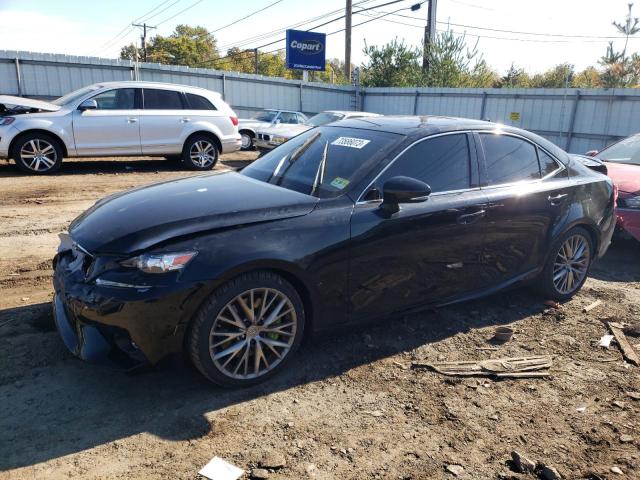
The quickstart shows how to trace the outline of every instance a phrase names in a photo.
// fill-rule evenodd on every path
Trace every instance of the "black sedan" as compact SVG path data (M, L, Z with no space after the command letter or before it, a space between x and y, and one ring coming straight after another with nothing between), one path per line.
M566 300L580 290L592 262L606 252L614 229L614 188L609 178L584 166L548 141L524 130L480 121L439 117L381 117L348 120L306 131L239 172L215 173L157 184L104 198L75 220L62 240L54 265L54 310L57 327L67 347L80 358L131 368L158 361L170 353L185 351L199 370L218 385L237 386L260 382L284 367L306 334L349 324L386 318L401 312L470 299L531 280L549 299Z

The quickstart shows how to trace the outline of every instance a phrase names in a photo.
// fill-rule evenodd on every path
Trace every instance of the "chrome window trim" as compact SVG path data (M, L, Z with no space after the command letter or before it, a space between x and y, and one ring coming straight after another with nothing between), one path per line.
M362 198L382 175L408 150L419 143L427 140L446 135L463 134L473 134L475 130L462 130L458 131L454 131L438 133L421 138L415 141L406 147L393 158L364 189L358 197L356 205L382 202L382 200L362 200ZM437 195L480 190L480 187L469 187L471 188L439 192L434 192L429 196L435 196ZM471 152L469 152L469 158L471 162Z
M534 148L539 149L546 153L551 158L555 161L558 166L557 169L543 177L533 180L524 180L499 184L487 185L480 188L484 190L495 188L500 188L518 185L526 185L540 183L555 176L561 172L566 170L566 166L556 157L548 151L536 143L525 137L516 133L508 132L503 132L499 134L501 135L515 137L527 142L534 146ZM495 131L476 131L479 135L484 134L495 134ZM481 147L483 150L483 157L486 159L484 147L480 139ZM540 160L536 150L539 167L540 167Z

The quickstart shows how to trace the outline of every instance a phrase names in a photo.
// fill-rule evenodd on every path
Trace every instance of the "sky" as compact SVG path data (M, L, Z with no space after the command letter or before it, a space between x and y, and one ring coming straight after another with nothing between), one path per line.
M140 30L129 25L135 20L157 26L150 34L169 35L178 24L201 25L212 31L220 29L215 35L224 55L226 48L240 44L245 48L258 47L284 37L280 32L264 39L249 41L253 37L334 12L331 16L297 27L306 29L340 16L346 0L299 1L292 0L0 0L0 49L96 56L117 59L121 47L132 42L139 42ZM466 34L467 44L476 45L486 61L502 75L512 63L531 72L543 71L559 63L570 62L578 69L595 64L605 52L609 36L620 49L624 43L612 25L613 20L622 21L627 13L627 0L438 0L437 27L440 31L448 26L456 33ZM404 0L353 16L352 62L358 64L367 61L362 52L364 45L381 45L396 38L414 46L421 43L427 14L427 3L414 13L408 7L423 0ZM344 58L344 31L327 37L327 58ZM391 0L353 0L355 10L385 4ZM329 33L344 28L344 18L314 30ZM274 3L271 7L231 26L220 28ZM640 51L640 35L630 41L629 51ZM383 13L396 13L360 26L355 25ZM284 41L264 47L261 51L269 51L284 46ZM640 1L635 8L635 15L640 16Z

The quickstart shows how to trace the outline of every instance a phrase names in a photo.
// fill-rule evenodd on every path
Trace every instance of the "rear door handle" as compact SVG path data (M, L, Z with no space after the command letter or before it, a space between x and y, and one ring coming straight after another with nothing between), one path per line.
M555 206L559 205L564 202L568 194L558 194L560 195L552 196L548 196L548 200L551 205Z
M138 119L136 118L128 118L127 121L129 123L137 123Z
M190 122L190 118L185 117L181 119L180 122L182 123L186 123Z
M465 214L458 216L456 220L458 224L470 224L474 223L483 218L486 214L486 210L483 209L473 213Z

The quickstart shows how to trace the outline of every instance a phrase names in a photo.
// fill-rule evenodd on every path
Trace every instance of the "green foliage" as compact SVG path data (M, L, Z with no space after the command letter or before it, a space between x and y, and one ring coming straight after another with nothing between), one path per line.
M412 48L405 45L403 41L399 43L397 38L381 47L369 46L365 43L363 52L369 59L368 64L362 66L362 85L372 87L384 87L393 86L397 87L416 86L421 83L422 72L418 61L423 56L419 48Z
M640 71L637 52L630 56L627 55L628 40L632 36L640 32L640 19L632 16L632 10L633 4L628 4L628 13L624 22L612 22L618 33L625 36L625 42L622 51L616 51L612 42L610 42L607 48L606 54L601 58L599 63L604 67L604 71L601 76L603 86L609 88L634 87L638 86L640 79Z
M219 58L217 47L217 42L214 36L209 33L206 28L198 26L178 25L173 33L167 37L158 35L151 38L147 46L147 61L165 64L184 65L192 67L203 66L215 59ZM120 58L135 60L136 51L139 61L143 58L143 50L132 45L122 47Z

